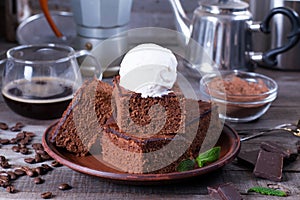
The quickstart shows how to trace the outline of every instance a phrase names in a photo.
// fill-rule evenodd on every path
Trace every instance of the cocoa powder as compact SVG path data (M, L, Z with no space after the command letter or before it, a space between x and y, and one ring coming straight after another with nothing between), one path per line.
M234 121L239 120L243 120L247 121L255 119L255 115L265 112L265 109L268 103L263 103L265 102L252 104L252 102L258 102L264 100L269 94L267 93L269 90L267 86L262 79L258 79L254 82L249 80L249 81L234 75L230 75L223 78L216 77L209 82L207 86L209 91L208 92L213 98L217 98L220 100L226 100L228 103L220 103L219 106L226 106L226 117Z
M210 94L215 97L224 99L225 98L225 96L228 101L236 101L240 102L251 101L258 101L264 99L265 97L264 93L268 92L269 90L265 83L260 79L259 78L257 82L251 82L243 79L233 75L231 76L227 76L227 77L223 79L219 77L214 78L213 80L209 82L208 87L210 91Z

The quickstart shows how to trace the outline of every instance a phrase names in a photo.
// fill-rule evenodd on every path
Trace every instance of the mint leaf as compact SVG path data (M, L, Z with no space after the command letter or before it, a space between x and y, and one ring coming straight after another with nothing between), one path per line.
M257 186L255 187L253 187L248 190L248 192L254 192L259 193L265 195L278 196L283 197L287 196L287 193L281 190L277 190L269 188Z
M194 169L195 164L195 160L187 159L182 161L181 161L177 167L177 171L180 172L186 171Z
M213 147L213 148L208 150L208 151L202 153L197 156L196 161L199 167L202 167L208 163L213 162L219 159L220 155L221 147L217 146L218 147Z

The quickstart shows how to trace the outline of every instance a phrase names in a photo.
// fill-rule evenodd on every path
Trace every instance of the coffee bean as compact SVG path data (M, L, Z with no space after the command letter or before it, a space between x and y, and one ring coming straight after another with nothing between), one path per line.
M19 132L16 136L17 139L20 140L25 138L25 132Z
M4 144L3 145L11 143L10 142L10 140L8 139L0 139L0 144Z
M31 132L25 132L25 136L31 137L35 137L37 135L35 133Z
M7 162L9 161L5 158L6 157L1 155L0 158L0 166L3 168L9 168L12 166Z
M18 122L14 125L20 128L23 128L25 126L22 122Z
M0 162L6 161L6 157L2 155L0 157Z
M39 163L44 161L41 156L40 154L36 154L35 157L35 162L38 163Z
M51 166L55 167L59 167L63 165L59 163L60 162L54 161L51 163Z
M47 154L42 154L41 157L44 161L54 159L52 157Z
M21 148L27 148L26 144L19 144L17 145Z
M30 169L29 169L25 171L27 175L27 176L31 177L35 177L37 174L34 170Z
M34 151L37 152L35 153L42 155L48 154L45 152L47 151L45 151L41 149L38 149Z
M44 150L44 149L41 143L35 143L33 144L32 145L33 149L38 150Z
M12 146L12 151L16 152L20 152L20 147L18 146Z
M44 168L40 166L41 167L37 167L34 169L38 175L43 175L47 172Z
M72 188L69 184L65 183L61 183L63 184L60 184L58 188L61 190L68 190Z
M10 193L15 193L16 191L14 186L10 185L6 187L6 191Z
M17 132L23 130L21 128L17 126L14 126L9 129L13 132Z
M52 198L52 192L44 192L46 193L42 193L41 196L43 199L48 199Z
M30 140L26 137L25 138L20 140L19 143L21 145L25 145L29 144Z
M36 162L35 158L27 157L29 158L24 158L24 161L27 163L32 164Z
M17 139L16 138L12 138L11 140L10 138L10 144L17 144Z
M46 170L46 172L53 170L53 168L46 164L42 164L41 166Z
M9 128L7 124L3 122L0 122L0 129L5 130L7 130Z
M34 183L37 184L41 184L45 181L43 179L39 177L35 177L34 179Z
M26 172L22 169L15 169L14 172L17 176L22 176L26 174Z
M1 173L0 176L0 181L9 182L10 180L10 179L9 175L5 172L3 173Z
M24 147L22 148L20 148L20 153L25 155L29 153L29 152L28 148Z
M7 173L11 181L12 180L16 180L17 179L17 175L12 171L8 171Z

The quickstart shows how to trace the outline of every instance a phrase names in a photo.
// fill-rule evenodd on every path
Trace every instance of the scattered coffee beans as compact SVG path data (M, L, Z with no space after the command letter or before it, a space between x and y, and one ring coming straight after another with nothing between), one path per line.
M11 166L8 162L8 160L4 157L6 156L0 156L0 165L1 167L6 169L11 167Z
M12 146L12 150L15 152L20 152L20 147L18 146Z
M0 139L0 144L4 144L3 145L11 143L10 142L10 140L6 139Z
M15 168L14 173L18 176L22 176L26 174L26 172L22 169L18 169L20 168L16 169Z
M68 190L72 188L69 184L65 183L61 183L63 184L60 184L58 188L61 190Z
M52 167L58 167L62 166L62 164L56 161L53 161L51 164Z
M49 171L53 170L53 168L46 164L42 164L41 166L47 171Z
M32 132L22 131L22 129L25 125L21 122L16 123L13 127L9 128L9 126L3 122L0 122L0 129L5 130L9 130L14 132L18 132L14 137L10 139L6 139L0 138L0 145L14 145L10 148L13 152L20 153L25 155L30 154L34 151L35 155L33 156L24 158L24 162L28 164L41 163L49 160L53 160L44 149L43 145L40 143L33 143L32 146L33 151L28 147L32 140L36 135ZM45 181L41 176L54 169L51 167L58 167L62 166L59 162L53 161L50 166L44 163L37 167L33 168L26 166L14 167L14 170L6 171L0 171L0 187L5 188L7 192L11 193L15 193L16 191L15 187L12 185L12 181L17 180L18 177L26 175L33 178L33 182L36 184L41 184L45 182ZM9 163L7 158L3 155L0 155L0 166L3 168L10 168L12 167ZM72 188L69 184L63 183L59 185L58 189L63 190L67 190ZM53 197L52 192L46 192L41 194L42 199L49 199Z
M17 132L23 130L21 129L25 126L22 122L18 122L14 125L16 126L11 127L10 130L14 132Z
M37 184L41 184L45 181L40 177L35 177L34 179L34 183Z
M43 199L48 199L52 198L53 194L52 196L52 192L44 192L46 193L42 193L41 196Z
M27 157L29 158L24 158L24 161L27 163L31 164L35 163L35 159L33 158Z
M5 173L9 174L8 175L10 180L16 180L17 178L17 177L16 173L12 171L9 171Z
M10 193L15 193L15 191L16 191L14 186L10 185L6 187L6 191Z
M4 130L8 130L8 128L9 128L7 124L3 122L0 122L0 129Z

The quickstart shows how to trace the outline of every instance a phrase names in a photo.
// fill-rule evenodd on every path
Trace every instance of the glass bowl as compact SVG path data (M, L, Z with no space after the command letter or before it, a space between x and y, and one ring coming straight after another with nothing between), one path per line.
M247 122L255 120L262 116L269 108L272 102L276 99L278 86L274 80L264 75L256 73L234 70L232 71L223 71L218 74L210 74L204 75L200 81L200 89L202 97L206 100L212 101L218 105L220 109L220 117L228 121L235 122Z

